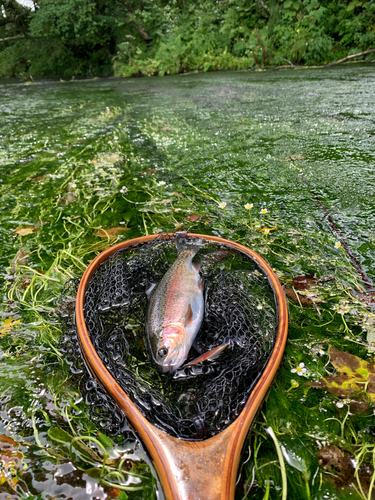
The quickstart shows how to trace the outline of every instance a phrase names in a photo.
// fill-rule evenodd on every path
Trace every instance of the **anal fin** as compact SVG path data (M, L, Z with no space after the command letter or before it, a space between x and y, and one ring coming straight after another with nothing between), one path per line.
M184 367L188 366L192 366L200 363L206 361L211 361L215 359L221 355L229 346L229 342L227 342L203 354L194 360L185 365L184 366Z

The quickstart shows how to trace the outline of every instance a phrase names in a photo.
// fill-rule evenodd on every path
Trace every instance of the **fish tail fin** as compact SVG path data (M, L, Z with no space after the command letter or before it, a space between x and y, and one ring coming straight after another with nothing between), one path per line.
M176 242L176 247L178 254L183 251L186 250L192 250L196 253L202 248L203 244L203 240L199 238L197 238L187 239L186 237L178 236L177 235Z

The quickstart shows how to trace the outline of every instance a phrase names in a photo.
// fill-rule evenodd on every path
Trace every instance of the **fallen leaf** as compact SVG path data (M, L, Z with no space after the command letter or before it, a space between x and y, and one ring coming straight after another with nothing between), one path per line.
M0 325L0 336L10 333L14 326L15 325L21 322L21 320L16 320L12 318L8 318L10 319L5 320L5 322Z
M375 295L372 291L372 293L360 293L355 296L357 299L365 303L366 304L374 304L375 302Z
M118 498L120 496L121 492L118 488L112 487L107 491L108 498Z
M341 450L335 445L329 445L323 447L319 450L318 455L319 463L325 467L325 468L329 468L333 467L336 471L342 472L344 471L353 473L353 466L350 460L350 454ZM345 470L349 468L349 471Z
M36 182L40 182L45 180L46 176L44 175L40 176L38 176L31 179L31 182L35 183Z
M11 438L3 434L1 435L0 436L0 449L2 450L9 449L11 445L12 446L18 446L18 443Z
M293 283L293 287L299 290L305 290L315 285L317 281L316 277L312 274L305 276L300 276L294 277L292 281Z
M18 449L19 444L9 437L4 434L0 435L0 485L6 483L14 490L18 482L17 472L23 469L22 458L22 453L18 452L15 448L16 446Z
M127 227L113 227L115 228L101 229L93 233L97 236L104 239L114 240L116 239L118 234L122 231L127 231L131 229Z
M297 304L306 307L313 305L313 301L308 298L296 293L293 289L285 286L283 286L283 289L286 296Z
M340 490L344 488L352 489L354 484L358 484L357 481L359 481L362 490L366 495L368 494L374 470L372 465L368 463L363 464L356 469L356 465L355 456L347 451L341 449L335 445L330 444L319 448L318 455L319 464L327 471L329 480L333 482L336 488Z
M336 396L344 398L349 398L359 396L364 393L368 395L372 403L375 403L375 364L366 361L352 354L338 350L331 346L330 353L330 361L338 373L307 384L309 386L326 389Z
M78 200L78 196L71 192L68 192L58 200L58 205L61 206L65 206L70 204Z
M35 227L33 226L28 226L23 228L19 227L13 230L16 233L20 236L25 236L31 234L35 232Z
M200 214L193 214L189 216L186 218L190 221L194 222L198 220L201 216Z

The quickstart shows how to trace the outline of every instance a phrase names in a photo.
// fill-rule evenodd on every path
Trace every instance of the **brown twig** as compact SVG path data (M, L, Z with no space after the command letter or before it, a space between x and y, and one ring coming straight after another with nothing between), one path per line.
M135 18L136 14L135 12L126 0L121 0L121 3L125 6L128 11L130 15L127 20L128 23L133 23L135 27L143 39L147 42L151 42L152 38L150 35L142 25Z
M1 39L0 38L0 42L2 42L12 40L18 39L25 38L25 35L19 35L17 36L9 37Z
M267 63L267 55L266 50L264 44L259 35L257 29L255 29L255 33L262 50L263 62L264 67Z
M365 51L355 54L348 56L342 59L335 62L330 63L326 65L326 67L335 65L340 64L347 61L352 59L355 58L367 55L373 53L375 53L375 49L372 49Z

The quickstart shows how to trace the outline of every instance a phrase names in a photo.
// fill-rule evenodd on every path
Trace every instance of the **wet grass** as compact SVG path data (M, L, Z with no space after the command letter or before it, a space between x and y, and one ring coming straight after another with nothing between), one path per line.
M368 195L375 186L370 167L373 158L369 118L367 93L373 88L373 74L366 68L356 73L350 68L333 70L328 77L312 71L297 77L236 74L192 75L162 82L144 81L5 86L0 108L2 118L0 155L2 215L0 263L3 271L3 300L0 333L0 457L0 490L20 498L42 498L42 494L99 497L155 498L156 483L135 441L122 446L111 436L106 436L90 421L88 409L59 347L61 328L55 308L65 280L81 275L94 256L113 243L147 234L179 230L216 235L237 241L255 250L269 262L288 292L290 316L289 339L283 363L244 448L237 491L237 498L272 499L371 499L374 488L374 436L373 409L365 391L340 398L329 392L306 385L335 371L329 361L330 345L372 362L374 322L372 306L363 295L365 285L313 198L301 181L299 172L308 177L369 276L373 276L373 203ZM315 275L315 283L299 291L293 277ZM356 120L334 120L338 112L355 112ZM286 103L300 92L303 100ZM353 105L347 102L347 92L352 92ZM272 98L275 110L267 108Z

